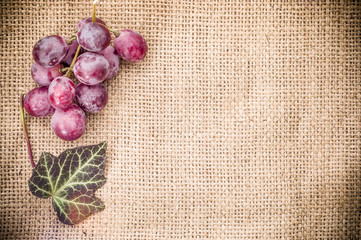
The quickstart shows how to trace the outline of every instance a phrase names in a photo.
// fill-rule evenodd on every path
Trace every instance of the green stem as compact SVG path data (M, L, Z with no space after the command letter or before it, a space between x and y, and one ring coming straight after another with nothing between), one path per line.
M74 35L73 35L67 40L67 44L69 45L73 42L72 41L77 39L78 38Z
M81 48L81 47L80 43L77 49L76 53L72 61L72 62L64 76L67 77L68 77L73 68L73 67L78 56Z
M35 167L35 163L33 159L33 156L31 147L29 139L27 132L26 124L25 123L24 106L24 96L22 93L20 96L20 110L21 120L25 137L26 139L28 151L29 156L31 164L33 168Z
M69 67L63 67L65 68L60 68L59 71L59 73L64 73L68 71L69 69Z

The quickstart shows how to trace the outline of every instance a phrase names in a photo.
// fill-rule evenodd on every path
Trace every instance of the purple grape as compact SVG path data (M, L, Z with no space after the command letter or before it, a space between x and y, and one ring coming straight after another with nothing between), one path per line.
M75 87L73 82L69 78L65 77L56 77L52 82L49 87L48 93L50 104L55 108L65 108L69 107L72 103L75 97Z
M100 111L106 106L108 99L108 95L107 91L105 87L102 83L100 84L89 86L81 83L77 85L76 90L76 98L79 105L83 110L91 113L95 113Z
M46 67L50 67L55 66L61 63L64 59L68 51L68 46L66 42L62 37L55 35L51 36L49 36L41 39L36 43L33 49L33 57L36 62L42 66Z
M114 46L119 55L125 60L131 62L137 62L143 59L146 55L148 48L147 44L143 37L138 33L132 30L124 29L126 30L121 30L120 33L119 37L115 38L114 41Z
M105 25L99 23L95 23L91 22L87 23L78 31L77 36L78 43L86 50L93 52L98 52L104 49L110 44L111 36L109 31Z
M67 54L63 61L63 64L67 66L70 66L75 55L78 47L79 45L77 41L75 40L74 39L70 45L68 45L68 47L69 49ZM80 55L81 53L83 51L80 51Z
M72 104L71 106L65 109L56 109L54 114L52 116L51 122L51 126L55 134L60 138L67 141L72 141L77 139L85 132L86 126L86 118L85 114L81 108L75 104Z
M92 22L92 17L87 17L89 18L86 18L80 21L76 26L75 30L77 31L87 23ZM105 25L106 25L101 19L97 18L96 17L95 22Z
M27 93L24 99L24 107L29 114L35 117L44 117L49 115L54 112L55 109L52 107L48 99L48 87L42 86L44 87L40 87L33 89Z
M109 72L106 78L106 80L113 78L117 73L119 69L119 66L120 62L119 57L116 51L113 46L108 46L107 48L99 52L99 54L103 55L107 60L109 64L110 68Z
M55 78L64 75L59 71L63 66L60 64L53 67L47 68L46 68L40 65L36 62L34 62L31 68L31 73L32 77L36 83L42 86L49 86L50 84L53 80Z
M74 65L73 71L76 78L81 82L87 85L94 85L100 83L105 80L108 75L109 71L109 64L105 57L97 53L87 52L78 57Z

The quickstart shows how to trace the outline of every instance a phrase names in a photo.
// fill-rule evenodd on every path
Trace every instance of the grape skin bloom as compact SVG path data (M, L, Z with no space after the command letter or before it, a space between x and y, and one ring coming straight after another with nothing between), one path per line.
M75 30L77 31L81 28L86 24L92 22L92 17L87 17L89 18L85 18L79 22L76 26ZM95 18L95 22L105 25L106 25L101 19L97 18Z
M102 83L100 84L89 86L81 83L77 85L76 90L76 98L77 102L82 109L87 112L94 113L101 111L106 105L108 100L108 95L107 91L105 87Z
M108 80L116 76L119 70L120 60L118 55L114 47L110 46L107 47L107 48L99 52L99 54L103 55L107 60L110 66L108 76L107 74L106 80Z
M148 49L147 43L146 42L142 36L138 33L132 30L125 29L121 31L119 37L115 38L114 41L114 46L119 55L125 60L131 62L138 62L143 59L144 59L147 53Z
M60 138L67 141L72 141L78 139L85 132L86 126L86 117L84 111L80 107L73 103L71 106L65 109L56 109L54 114L52 115L51 122L51 126L55 134Z
M31 115L35 117L44 117L49 115L53 113L55 109L52 107L48 99L48 87L44 86L33 89L27 93L24 99L24 107L27 112Z
M39 64L44 67L52 67L57 65L61 63L64 59L68 51L68 46L64 38L61 37L56 35L52 35L52 36L45 37L39 40L35 45L33 49L33 57L35 61Z
M66 77L56 77L52 82L49 87L48 93L50 104L55 108L66 108L71 105L75 97L75 88L74 84L71 79L70 79Z
M81 82L87 85L93 85L98 84L104 81L108 75L109 71L109 64L105 57L97 53L87 52L79 56L74 65L74 69L73 69L75 77Z
M40 65L36 62L35 61L32 65L31 70L31 74L34 81L38 84L42 86L49 86L50 84L55 78L64 75L59 71L63 66L60 64L53 67L47 68L46 68Z
M95 23L91 22L86 24L78 31L77 36L78 43L86 50L92 52L98 52L104 49L109 45L111 40L111 36L109 31L106 27L105 25L99 23L93 22Z

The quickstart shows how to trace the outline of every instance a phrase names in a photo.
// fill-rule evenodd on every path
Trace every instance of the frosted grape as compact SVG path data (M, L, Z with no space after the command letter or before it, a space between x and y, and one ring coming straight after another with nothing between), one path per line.
M76 99L79 105L83 110L88 112L95 113L100 111L106 106L108 99L108 94L106 89L104 85L103 84L99 84L90 86L80 83L76 88Z
M31 73L32 77L36 83L42 86L49 86L50 84L53 80L55 78L64 75L59 71L63 66L60 64L53 67L47 68L46 68L40 65L36 62L34 62L31 68Z
M73 82L69 78L65 77L56 77L52 82L49 87L48 93L50 104L55 108L66 108L71 105L75 97L75 87Z
M120 60L118 55L116 51L113 46L108 46L107 48L99 52L98 53L104 56L107 60L110 66L108 76L107 74L106 80L110 79L117 75L117 73L119 69Z
M68 46L65 40L61 37L56 35L52 35L52 36L45 37L39 40L35 45L33 49L33 57L36 62L42 66L46 67L50 67L55 66L61 63L64 59L68 51Z
M27 112L31 115L35 117L44 117L49 115L54 112L55 109L52 107L48 99L48 87L42 86L44 87L40 87L33 89L27 93L24 99L24 107Z
M132 30L124 29L126 30L121 30L120 33L119 37L115 38L114 41L114 46L119 55L125 60L131 62L137 62L145 58L148 48L147 44L143 37L138 33Z
M104 24L89 22L91 23L87 23L78 31L77 36L78 43L86 50L93 52L98 52L104 49L110 44L111 36L109 31Z
M105 57L97 53L87 52L78 57L74 65L74 69L73 69L75 77L81 82L87 85L94 85L100 83L105 80L108 75L109 71L109 64Z
M77 139L85 132L86 126L86 118L85 114L81 108L75 104L72 104L71 106L65 109L56 109L54 114L52 116L51 122L51 126L55 134L62 139L68 141L72 141Z

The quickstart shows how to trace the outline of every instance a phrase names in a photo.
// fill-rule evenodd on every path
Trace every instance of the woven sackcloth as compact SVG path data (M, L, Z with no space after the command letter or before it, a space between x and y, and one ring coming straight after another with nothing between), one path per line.
M361 179L361 4L356 1L231 1L101 0L97 6L97 15L113 29L133 29L144 35L150 49L144 61L133 64L122 61L118 76L105 84L109 92L109 103L99 114L87 114L87 130L81 138L73 142L66 142L55 136L50 127L50 118L36 118L26 115L26 121L36 163L43 151L57 155L68 148L108 141L106 173L107 183L96 192L96 196L103 200L106 206L105 210L90 217L74 227L60 223L49 199L38 199L29 192L28 181L32 172L20 120L19 95L37 86L31 78L32 48L40 38L54 34L70 36L79 20L92 15L91 1L58 0L54 1L32 0L1 1L0 108L0 239L102 239L106 240L127 239L360 239Z

